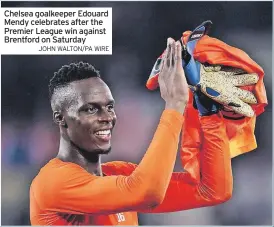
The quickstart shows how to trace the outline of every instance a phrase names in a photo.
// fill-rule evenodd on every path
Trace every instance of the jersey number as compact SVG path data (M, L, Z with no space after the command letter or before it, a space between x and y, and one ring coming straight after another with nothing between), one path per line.
M117 214L118 222L122 222L125 221L125 217L123 213L117 213L116 216Z

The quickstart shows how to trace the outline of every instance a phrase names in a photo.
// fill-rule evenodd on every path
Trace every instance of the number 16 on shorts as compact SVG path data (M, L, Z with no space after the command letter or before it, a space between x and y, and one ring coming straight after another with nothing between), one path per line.
M125 221L125 217L123 213L118 213L116 214L118 221L118 222L122 222Z

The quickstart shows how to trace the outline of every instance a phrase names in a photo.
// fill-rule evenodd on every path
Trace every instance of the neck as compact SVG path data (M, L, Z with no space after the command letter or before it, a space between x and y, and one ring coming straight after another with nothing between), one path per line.
M66 139L61 136L60 141L59 151L57 157L57 158L65 162L71 162L76 164L80 166L85 169L85 170L91 174L99 176L102 176L101 161L101 156L98 154L91 154L86 151L85 151L78 147L70 141Z

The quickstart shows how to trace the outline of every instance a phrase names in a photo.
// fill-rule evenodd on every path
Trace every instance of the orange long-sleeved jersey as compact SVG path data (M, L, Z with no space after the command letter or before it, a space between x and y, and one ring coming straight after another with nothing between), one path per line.
M232 190L232 176L228 142L222 117L216 115L200 118L204 139L201 149L201 180L195 184L189 182L186 173L172 173L175 161L181 127L183 123L183 117L175 111L164 111L154 137L144 157L139 165L123 162L111 162L102 165L102 170L105 176L101 177L89 174L85 169L75 164L62 161L56 158L43 167L32 183L30 190L30 216L32 225L138 225L137 212L170 212L218 204L229 198Z

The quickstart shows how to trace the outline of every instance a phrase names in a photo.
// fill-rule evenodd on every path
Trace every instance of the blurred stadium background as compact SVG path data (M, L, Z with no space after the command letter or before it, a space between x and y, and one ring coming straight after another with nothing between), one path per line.
M28 192L30 183L41 167L57 153L59 137L58 131L52 122L47 86L49 79L60 66L75 61L83 60L91 63L100 70L103 78L109 83L117 102L116 109L118 117L118 123L114 132L112 152L102 161L123 160L139 163L151 139L163 107L163 103L158 92L150 92L146 90L145 85L146 80L156 59L165 47L167 37L171 36L178 39L183 31L191 30L205 20L211 19L214 24L210 35L244 50L265 69L265 83L268 94L269 104L265 113L258 118L256 129L258 148L252 152L233 159L234 191L232 199L226 203L215 207L205 208L173 213L150 215L140 214L140 225L271 225L272 221L272 183L272 56L272 2L77 2L38 2L2 2L2 7L70 6L77 7L101 7L108 6L113 7L113 56L2 56L1 80L2 96L2 200L2 225L29 225L29 201ZM176 170L180 170L180 161L176 165Z

